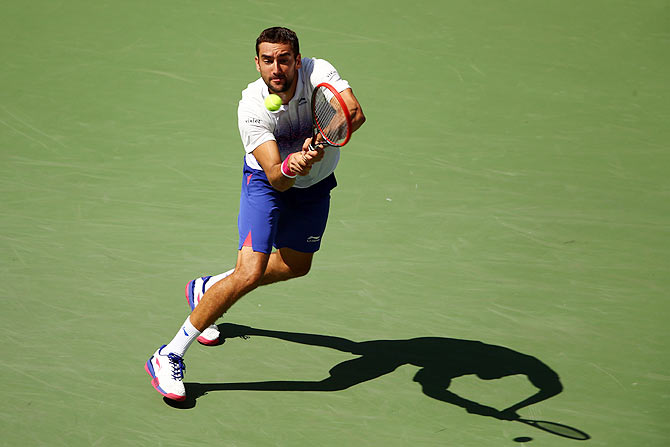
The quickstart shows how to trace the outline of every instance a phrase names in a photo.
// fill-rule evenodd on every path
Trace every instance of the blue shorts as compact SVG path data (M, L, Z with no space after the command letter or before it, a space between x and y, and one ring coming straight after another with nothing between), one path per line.
M278 249L286 247L300 252L313 253L319 250L326 226L330 204L330 191L337 185L334 174L308 188L292 188L282 193L272 187L263 171L249 168L245 162L244 167L238 220L239 242L238 250L245 246L251 246L256 252L271 253L273 246Z

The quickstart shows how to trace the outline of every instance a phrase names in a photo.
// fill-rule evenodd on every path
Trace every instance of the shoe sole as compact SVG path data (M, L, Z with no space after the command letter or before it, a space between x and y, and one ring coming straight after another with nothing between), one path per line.
M145 365L145 371L152 377L151 384L160 394L169 399L177 401L182 401L186 399L186 395L182 396L170 393L165 392L160 386L158 379L155 374L155 372L152 364L152 360L155 356L151 356Z
M185 288L185 294L187 301L187 303L193 312L195 307L193 303L194 303L194 286L195 280L190 280L187 284ZM210 339L200 336L196 340L201 344L207 346L213 346L219 344L219 338L214 339Z
M198 337L196 340L201 344L207 346L213 346L219 344L219 338L213 340L202 337Z

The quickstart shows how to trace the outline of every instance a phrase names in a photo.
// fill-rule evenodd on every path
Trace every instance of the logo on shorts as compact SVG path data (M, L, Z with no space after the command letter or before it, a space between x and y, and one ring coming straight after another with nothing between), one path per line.
M320 241L321 237L322 236L311 236L307 238L307 243L315 243Z

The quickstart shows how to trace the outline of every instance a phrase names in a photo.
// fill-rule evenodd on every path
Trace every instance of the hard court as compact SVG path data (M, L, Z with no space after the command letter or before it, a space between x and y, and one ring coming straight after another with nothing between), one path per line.
M621 1L343 1L338 3L246 1L8 1L0 14L0 263L2 299L0 446L463 446L667 446L670 442L670 368L667 320L670 289L670 146L670 4L664 0ZM243 88L258 77L253 61L255 40L262 29L280 24L297 31L303 55L328 59L352 86L369 120L342 151L328 228L309 276L255 290L219 321L230 338L215 348L193 345L186 357L187 402L170 406L154 391L142 366L158 345L168 342L188 314L183 289L189 279L230 269L236 257L238 205L243 151L237 128L236 109ZM564 388L560 394L518 411L523 418L561 423L589 435L587 440L569 439L517 421L505 421L465 409L506 408L537 390L524 374L504 374L504 365L521 366L521 359L534 359L557 373ZM466 407L424 394L419 378L427 374L439 393L467 399ZM472 363L501 378L471 374Z

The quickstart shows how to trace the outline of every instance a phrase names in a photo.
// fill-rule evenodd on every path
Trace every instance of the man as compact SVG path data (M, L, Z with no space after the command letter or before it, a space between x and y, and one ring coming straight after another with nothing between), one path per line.
M238 219L239 241L237 262L234 269L217 276L198 278L188 283L186 293L192 312L170 343L159 348L146 363L145 368L151 377L154 388L165 397L179 401L185 399L183 355L196 338L203 344L217 344L219 335L215 323L237 300L257 287L306 275L310 270L314 253L318 251L327 220L330 201L330 190L336 186L334 171L339 159L339 149L334 147L310 149L312 132L310 99L313 90L320 82L328 82L339 91L345 102L352 118L352 131L356 130L365 122L365 116L349 85L327 61L300 57L298 38L293 31L280 27L265 29L257 39L255 63L261 77L243 90L238 109L238 124L245 151L240 208ZM266 109L263 100L272 92L282 99L282 107L274 113Z

